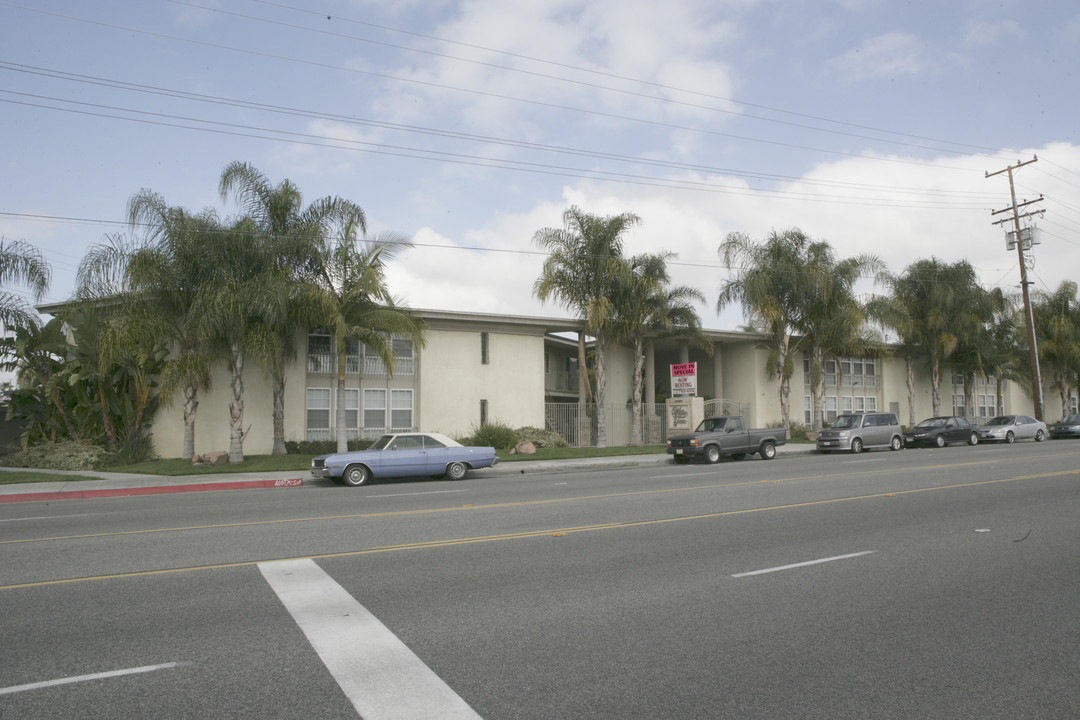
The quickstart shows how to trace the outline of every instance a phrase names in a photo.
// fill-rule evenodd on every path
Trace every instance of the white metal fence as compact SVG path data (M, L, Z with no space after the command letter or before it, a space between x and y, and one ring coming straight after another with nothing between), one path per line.
M557 432L573 447L595 447L597 432L597 404L547 403L545 407L545 425L547 430ZM633 406L629 404L610 404L605 406L606 445L611 446L630 446L633 420ZM661 404L642 404L642 414L644 445L660 445L666 443L665 405Z

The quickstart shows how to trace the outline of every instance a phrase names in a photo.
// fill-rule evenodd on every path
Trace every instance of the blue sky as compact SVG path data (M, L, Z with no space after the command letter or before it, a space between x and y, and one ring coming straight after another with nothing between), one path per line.
M1044 196L1043 240L1030 261L1034 290L1053 290L1064 279L1080 279L1080 77L1080 7L1071 1L699 0L429 0L244 0L0 1L0 123L6 139L0 190L0 235L39 246L55 271L47 301L67 299L82 255L108 233L131 232L123 223L127 198L144 187L161 193L170 204L235 212L217 197L218 177L229 161L249 161L274 181L290 178L310 202L326 194L348 197L365 208L371 230L404 232L417 243L389 272L392 292L415 308L565 317L562 307L538 304L530 291L543 259L531 239L539 228L561 225L561 214L571 203L597 214L635 212L644 223L627 238L627 253L668 250L678 253L673 278L707 294L700 313L706 328L733 329L743 322L738 308L716 313L717 288L729 276L716 251L729 231L757 238L794 226L831 243L841 257L873 251L896 273L920 257L971 261L985 285L1016 290L1020 270L990 212L1009 205L1008 179L984 174L1039 156L1016 174L1019 199Z

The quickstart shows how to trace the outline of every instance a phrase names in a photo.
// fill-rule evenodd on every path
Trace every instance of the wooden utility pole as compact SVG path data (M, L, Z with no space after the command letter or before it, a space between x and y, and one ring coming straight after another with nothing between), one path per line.
M1042 383L1034 321L1029 292L1030 282L1027 277L1027 266L1024 253L1024 243L1020 220L1035 215L1041 215L1045 210L1039 210L1020 214L1019 210L1042 200L1042 195L1036 200L1017 203L1012 171L1038 161L1037 155L1031 159L992 173L986 173L987 178L1007 172L1010 185L1011 207L1000 210L992 211L992 215L1011 212L1011 216L992 223L998 225L1012 221L1014 229L1021 276L1021 285L1033 380L1032 392L1034 403L1034 411L1036 419L1043 420L1044 407L1042 389Z

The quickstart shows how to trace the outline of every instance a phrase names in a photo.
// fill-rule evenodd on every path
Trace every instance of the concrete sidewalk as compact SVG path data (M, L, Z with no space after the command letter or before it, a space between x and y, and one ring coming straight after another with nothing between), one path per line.
M0 467L0 473L7 471L35 472L54 475L68 475L96 478L91 480L9 484L0 484L0 503L45 501L191 492L269 488L326 487L331 481L312 478L307 470L248 473L212 473L183 476L170 476L92 471L42 470ZM518 461L499 464L493 468L471 471L470 477L492 477L546 473L562 473L594 469L609 469L667 464L672 462L670 455L659 454L635 455L558 460ZM814 445L798 444L778 448L777 457L814 451Z

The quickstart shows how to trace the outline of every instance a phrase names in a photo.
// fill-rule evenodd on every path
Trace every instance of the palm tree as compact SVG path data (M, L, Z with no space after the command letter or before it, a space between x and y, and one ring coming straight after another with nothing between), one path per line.
M168 404L179 391L183 398L184 432L182 459L194 458L195 428L199 391L209 387L213 360L210 331L205 321L202 298L213 281L215 251L223 242L223 230L215 212L209 209L195 215L181 207L169 206L161 195L143 188L128 201L128 216L131 229L144 231L141 240L131 241L119 236L108 237L105 242L91 248L80 265L78 277L78 297L105 300L117 304L114 311L126 318L128 335L166 344L172 352L161 373L160 397Z
M6 335L13 329L38 324L38 317L22 296L7 289L12 285L26 285L30 287L35 301L40 301L49 286L51 270L38 249L23 241L8 241L0 236L0 335Z
M793 325L802 334L809 346L811 359L812 430L820 430L823 424L824 388L823 360L826 354L869 354L877 351L880 345L876 337L866 329L868 314L855 295L854 288L857 281L866 274L880 272L883 268L882 262L871 254L837 260L830 245L826 241L807 242L802 245L803 255L802 275L799 284L802 289L796 299L796 317Z
M979 295L982 291L978 284L974 269L964 260L950 265L932 258L917 261L908 266L900 276L893 276L880 272L878 278L890 289L895 305L894 309L893 326L907 342L917 345L929 360L931 372L932 410L933 415L940 415L940 392L942 367L947 359L957 350L964 338L974 337L988 319L979 308Z
M794 365L791 333L797 319L798 300L802 291L800 284L803 280L802 265L808 238L801 230L793 229L778 233L774 231L760 245L741 233L730 233L717 250L725 266L735 271L735 277L721 284L716 308L718 313L734 302L741 304L745 317L752 326L761 326L770 337L769 374L779 380L778 389L782 420L786 432L790 427L790 380L794 371Z
M685 286L670 287L666 261L676 257L675 253L665 251L661 253L636 255L626 262L620 274L616 303L615 339L630 342L633 348L634 365L632 384L633 414L630 445L644 445L642 394L645 355L644 347L647 336L689 335L711 354L712 347L704 337L699 316L693 306L694 302L704 302L704 295L698 290Z
M579 373L587 373L584 333L595 337L595 356L597 425L596 446L606 448L605 405L605 347L612 333L616 308L612 300L623 261L623 235L642 221L637 215L630 212L604 217L589 214L572 205L563 215L564 228L544 228L534 233L533 242L549 251L541 276L534 282L533 294L542 301L556 297L567 310L575 313L583 323L583 333L579 333ZM578 399L583 403L589 395L587 375L582 375L582 384L586 390L586 396Z
M424 326L422 320L392 296L386 283L385 272L387 263L412 245L407 239L392 233L387 233L370 237L360 235L361 223L358 217L344 223L336 236L322 241L306 276L306 302L319 326L328 328L333 338L337 355L337 392L336 437L338 453L347 451L345 389L346 350L350 342L362 343L379 354L391 375L394 367L393 339L402 336L418 347L424 344Z
M278 280L272 288L274 295L266 295L267 304L262 310L262 324L268 343L256 359L270 377L273 396L273 454L286 454L284 426L285 366L297 355L294 340L298 331L309 329L313 324L308 305L302 302L304 269L319 254L321 242L337 227L352 223L361 233L367 229L363 210L353 202L336 197L323 198L304 208L300 189L287 179L274 186L266 176L248 163L233 162L224 169L219 184L219 191L223 201L233 196L242 213L253 221L266 262L277 274Z
M1073 384L1080 378L1080 305L1077 301L1077 284L1072 281L1064 281L1053 293L1040 294L1032 308L1038 340L1039 357L1052 373L1054 382L1057 386L1062 404L1062 417L1070 413L1069 401L1071 397Z

